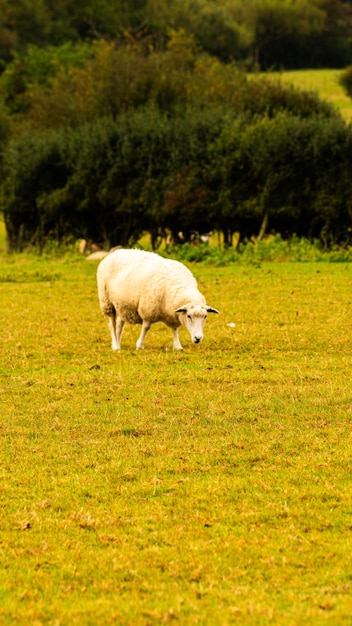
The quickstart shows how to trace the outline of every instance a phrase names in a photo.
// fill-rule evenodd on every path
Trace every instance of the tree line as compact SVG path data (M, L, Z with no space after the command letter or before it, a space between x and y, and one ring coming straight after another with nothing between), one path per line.
M239 233L241 239L275 231L288 238L293 234L323 241L326 246L351 243L352 191L352 131L334 116L299 118L287 112L278 113L273 119L266 115L251 121L244 115L236 118L190 111L170 119L153 108L121 117L115 122L107 117L85 125L69 134L53 130L44 134L21 138L11 146L6 167L10 172L4 191L6 195L5 217L10 249L25 250L29 245L44 246L47 240L66 241L68 237L91 239L106 248L116 245L133 245L144 232L150 232L154 249L169 231L176 240L180 230L188 242L193 233L217 230L223 233L225 243L231 246L233 233Z
M348 0L233 0L174 0L168 3L157 0L63 0L56 2L52 0L0 0L0 59L4 63L10 61L14 52L19 53L30 45L49 46L59 46L68 41L75 42L101 40L124 40L127 36L146 40L155 50L164 50L173 32L182 30L192 36L198 48L223 62L240 61L248 67L255 65L259 68L343 67L351 63L352 45L352 2Z
M5 219L9 250L24 250L33 245L43 248L48 238L61 242L82 237L107 246L135 244L143 232L149 232L154 249L169 232L175 239L181 230L187 242L195 232L220 231L226 244L232 245L234 233L239 233L238 241L270 232L320 239L324 245L349 245L351 236L351 127L346 125L337 111L315 95L246 71L243 64L229 56L224 59L202 46L195 28L191 29L182 11L188 2L176 2L169 8L154 1L121 3L101 0L99 22L93 10L99 3L85 3L81 15L78 10L80 3L60 2L60 20L55 3L39 0L27 4L23 0L0 17L0 26L5 24L4 15L12 16L8 24L14 24L25 6L30 13L44 9L46 28L42 46L29 42L21 49L25 36L20 34L0 77L0 209ZM280 14L300 8L302 25L315 7L315 21L332 10L345 17L345 50L348 46L348 16L352 3L320 0L316 2L261 0L220 3L201 1L189 4L188 20L195 18L195 6L199 8L199 19L218 11L253 10L257 18L265 10ZM81 19L91 7L89 26L83 39ZM53 32L60 22L63 41ZM68 38L68 23L73 34ZM8 0L0 0L4 8Z
M58 241L81 237L99 242L106 248L116 245L133 245L144 232L150 232L153 248L170 232L175 239L181 230L187 242L194 232L221 231L226 244L231 245L234 233L239 233L241 239L264 234L269 231L320 239L325 245L350 243L352 188L352 132L332 106L322 101L315 95L260 78L248 77L228 67L189 63L191 58L182 48L185 61L181 70L179 61L173 75L170 58L164 59L165 87L160 82L161 64L153 79L137 55L135 81L127 81L121 102L107 90L104 110L98 115L106 85L102 78L101 93L89 100L90 86L78 71L79 96L84 86L82 109L74 108L71 116L65 102L76 92L72 82L70 95L59 87L55 96L50 88L45 99L45 89L31 110L19 116L17 131L5 148L1 191L1 199L10 250L23 250L32 244L42 248L49 237ZM178 97L177 84L183 95Z

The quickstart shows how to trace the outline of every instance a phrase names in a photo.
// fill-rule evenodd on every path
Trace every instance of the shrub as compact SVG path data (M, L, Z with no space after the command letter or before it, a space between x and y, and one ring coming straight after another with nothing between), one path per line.
M351 99L352 97L352 66L348 66L345 70L340 73L338 81L346 93Z
M92 239L106 247L135 244L143 232L150 232L154 249L168 230L175 237L182 230L186 242L194 232L222 231L225 245L232 245L234 233L239 233L238 242L255 237L262 238L266 232L280 233L287 239L295 232L299 236L320 240L327 247L339 244L349 245L352 214L352 129L340 117L322 109L321 114L311 113L300 105L286 112L269 107L268 113L252 115L247 110L241 114L212 105L186 108L165 113L154 103L142 108L128 110L114 119L107 117L85 123L70 131L64 127L46 132L33 130L13 139L6 150L1 199L10 248L20 250L31 245L43 246L46 239L61 241L67 237Z
M58 47L50 46L46 48L30 45L25 52L13 52L13 60L6 67L0 78L0 95L11 114L28 112L31 107L34 97L34 93L40 86L42 95L52 84L53 79L61 72L67 75L70 68L83 66L87 59L91 54L91 47L84 43L74 45L68 42Z
M60 192L68 178L70 171L63 154L65 149L61 137L56 133L46 134L37 134L33 136L25 136L18 141L10 145L6 152L6 160L4 168L4 180L2 190L2 208L4 215L9 249L21 251L31 245L36 245L41 249L44 245L46 237L50 235L59 240L67 236L67 222L62 201L59 200Z

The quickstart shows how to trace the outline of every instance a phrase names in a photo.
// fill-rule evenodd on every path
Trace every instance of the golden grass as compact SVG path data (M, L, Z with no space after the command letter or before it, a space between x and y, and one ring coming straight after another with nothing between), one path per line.
M277 72L270 73L269 75L279 79L286 83L292 84L302 89L317 92L321 98L326 100L336 106L346 121L348 122L352 120L352 101L345 93L343 89L339 84L338 80L342 70L331 69L315 70L308 69L304 70Z
M350 335L352 268L351 264L277 263L220 267L192 266L204 293L221 314L208 320L202 345L192 346L186 332L180 334L185 352L174 354L170 331L160 325L151 328L144 352L133 349L139 329L127 327L121 354L112 354L107 326L98 309L95 281L96 265L81 259L40 259L23 255L2 259L0 266L0 323L2 331L0 456L1 496L0 622L4 624L101 625L115 624L141 626L165 623L226 625L235 624L348 624L352 613L350 481L351 430L351 339Z

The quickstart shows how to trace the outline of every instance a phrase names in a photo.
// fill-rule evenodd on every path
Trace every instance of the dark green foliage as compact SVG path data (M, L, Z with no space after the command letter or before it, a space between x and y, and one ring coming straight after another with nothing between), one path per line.
M340 85L342 86L346 93L351 99L352 97L352 66L348 66L340 75L339 80Z
M190 232L199 221L193 212L192 201L188 199L188 188L185 192L184 214L173 213L172 190L178 173L184 170L199 172L200 153L205 153L208 130L206 120L198 121L197 117L169 119L154 109L121 117L116 123L108 119L84 126L69 135L65 130L42 134L28 134L13 143L9 148L4 187L3 204L10 249L22 249L26 245L34 244L42 246L47 237L59 239L69 236L89 238L108 247L119 244L130 245L136 242L144 230L149 230L155 243L167 228L176 232L188 224ZM195 186L202 184L195 175Z
M70 0L0 0L0 61L8 62L14 52L23 51L28 45L59 46L68 41L74 42L114 39L121 41L134 37L142 39L159 50L166 47L173 30L183 30L194 37L197 46L207 54L214 55L224 63L234 59L250 67L271 68L330 67L344 67L352 62L352 11L350 3L339 0L255 0L244 2L240 0L175 0L171 3L163 3L158 0L78 0L74 2Z
M218 3L209 3L208 7L202 8L198 7L198 11L191 21L188 25L189 30L193 34L198 45L209 54L214 56L227 63L235 59L240 60L245 59L248 53L249 47L252 42L252 36L250 32L250 26L246 26L235 20L231 14L230 7L218 5Z
M0 153L1 155L6 140L8 137L10 133L9 125L9 121L5 112L4 108L0 106Z
M254 24L255 32L253 49L254 51L253 62L263 70L272 69L284 69L326 67L343 67L350 62L352 51L351 44L352 22L352 10L348 4L337 0L310 0L309 2L299 1L294 2L282 0L262 0L251 4L256 5L254 11Z
M303 236L320 238L325 244L340 243L349 239L348 229L351 224L351 202L352 186L350 176L350 152L351 130L346 128L342 120L316 117L301 120L286 114L281 114L272 119L262 119L248 128L243 137L243 154L245 161L250 164L251 180L255 190L255 206L261 213L261 219L267 218L270 229L288 236L293 233Z
M200 54L195 44L200 16L193 12L188 16L190 31L175 31L167 36L166 49L157 52L143 36L140 43L131 37L129 46L105 41L88 44L41 48L32 46L24 53L16 53L0 80L0 90L8 113L0 116L0 155L4 155L0 177L0 208L5 217L9 249L22 250L34 245L42 249L47 240L63 241L81 237L92 240L106 247L134 245L145 231L150 233L153 248L169 234L174 241L182 231L183 241L193 241L196 234L217 230L222 232L225 245L240 241L276 231L288 238L293 234L318 239L326 246L349 243L351 220L351 131L332 106L319 100L316 94L246 75L233 63L226 65ZM209 3L202 17L210 30L214 25L209 15L224 21L224 14L232 16L227 28L236 28L235 10ZM137 28L145 7L143 2L118 5L125 16L132 10ZM102 18L107 15L110 4L102 0ZM177 23L187 22L185 13L180 12ZM84 16L91 15L93 21L91 4L84 9ZM293 9L292 3L285 2L283 12ZM220 43L213 37L214 47ZM268 8L273 2L262 3Z
M31 245L43 246L48 233L58 241L67 236L67 225L59 196L62 188L69 175L69 170L63 157L64 147L63 138L53 132L49 134L23 137L6 151L6 159L4 167L3 206L9 249L22 250Z
M320 99L316 93L307 91L303 91L298 89L292 85L285 85L279 81L268 80L264 78L256 78L250 79L246 78L240 85L236 93L236 99L234 103L235 109L239 112L245 112L251 116L259 114L266 114L272 117L281 111L285 111L295 116L303 118L319 115L329 117L339 117L339 113L331 104Z
M258 116L226 116L221 111L188 109L182 114L168 116L152 106L144 110L128 112L114 121L108 118L84 125L74 131L59 130L48 133L29 133L12 142L7 152L2 199L10 249L20 250L33 244L42 247L48 238L59 240L82 237L98 242L107 248L116 245L134 245L144 231L150 232L154 247L169 231L175 240L181 230L185 241L191 241L195 232L223 231L225 243L231 244L234 232L240 233L240 240L279 231L285 237L296 235L320 239L325 246L349 243L352 217L352 178L351 174L352 130L337 116L314 116L300 118L287 112Z
M0 97L12 114L28 111L31 105L31 101L28 95L35 86L49 87L52 80L60 70L67 73L69 69L82 66L91 54L91 47L83 43L79 45L74 45L69 42L59 47L52 47L42 48L31 44L24 53L14 53L12 62L8 64L0 80Z
M60 46L68 41L75 42L91 40L98 40L104 37L115 37L122 36L124 31L138 29L145 19L145 0L138 0L126 2L122 0L66 0L57 1L53 0L0 0L0 58L9 61L13 52L19 52L25 49L30 44L46 47L51 45Z

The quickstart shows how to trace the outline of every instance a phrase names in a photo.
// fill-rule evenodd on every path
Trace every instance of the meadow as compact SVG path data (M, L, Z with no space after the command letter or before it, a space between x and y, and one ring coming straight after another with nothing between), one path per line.
M343 70L331 69L316 70L308 69L306 70L300 70L277 72L269 73L269 76L279 79L284 83L292 84L301 89L316 92L324 100L326 100L335 106L340 112L346 122L352 122L352 101L347 95L339 83L339 76Z
M204 342L193 347L187 331L180 331L183 353L173 353L171 332L162 325L152 327L143 352L134 349L139 327L126 328L120 353L112 353L107 325L98 308L95 279L97 264L72 253L60 255L7 255L0 253L1 400L0 623L62 626L145 625L176 623L181 625L280 624L352 624L351 422L352 412L351 366L352 270L351 263L313 262L235 262L217 266L213 263L189 263L208 302L222 312L206 322Z
M222 312L208 320L203 343L193 347L186 331L179 332L185 351L173 353L171 332L161 325L154 326L147 337L145 351L134 350L139 328L126 328L120 354L111 353L108 327L99 310L95 282L96 265L73 253L5 255L4 230L0 224L0 314L2 353L0 368L1 437L0 566L0 623L60 626L152 626L158 624L226 626L231 624L256 625L352 624L351 400L351 306L352 266L349 252L334 251L328 255L302 242L292 248L279 241L247 249L243 256L214 254L202 248L187 251L185 257L208 301ZM315 91L335 104L348 122L352 117L352 104L338 85L336 70L281 73L281 79Z

